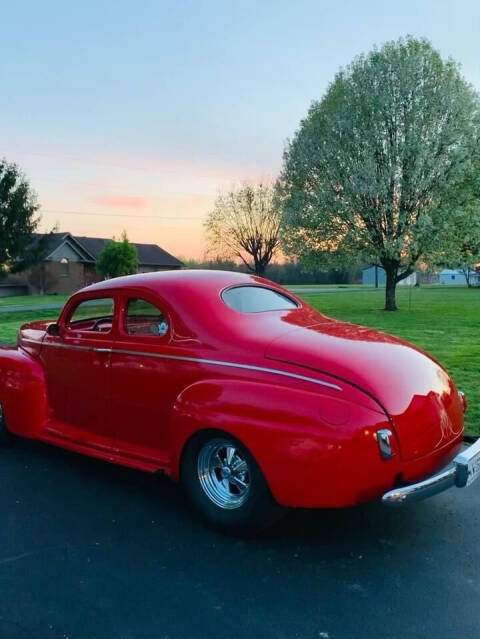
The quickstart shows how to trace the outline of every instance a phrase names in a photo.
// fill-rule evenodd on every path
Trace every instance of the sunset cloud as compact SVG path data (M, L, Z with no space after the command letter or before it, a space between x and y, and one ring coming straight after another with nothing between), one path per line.
M147 198L141 196L121 195L116 196L98 196L91 199L91 202L106 208L120 209L127 209L142 210L148 205Z

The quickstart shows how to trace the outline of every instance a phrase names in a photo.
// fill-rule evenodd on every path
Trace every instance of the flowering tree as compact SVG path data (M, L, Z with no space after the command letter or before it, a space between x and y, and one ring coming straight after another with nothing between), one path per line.
M285 152L283 170L278 183L278 193L284 212L284 247L286 252L306 261L325 251L339 262L347 263L353 259L381 265L386 271L385 310L396 310L395 292L397 283L413 272L418 261L427 251L441 250L445 237L444 229L475 195L472 187L478 164L480 132L480 109L478 97L462 77L456 64L450 60L444 61L427 41L408 38L390 43L354 60L350 66L338 73L322 99L313 104Z

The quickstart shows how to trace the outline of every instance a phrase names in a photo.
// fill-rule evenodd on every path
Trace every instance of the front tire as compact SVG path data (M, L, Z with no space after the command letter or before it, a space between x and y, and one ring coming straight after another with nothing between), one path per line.
M187 445L181 460L181 480L187 494L204 517L218 529L226 533L240 535L255 534L280 518L284 511L273 499L266 481L256 461L247 448L232 436L222 433L206 433L194 437Z

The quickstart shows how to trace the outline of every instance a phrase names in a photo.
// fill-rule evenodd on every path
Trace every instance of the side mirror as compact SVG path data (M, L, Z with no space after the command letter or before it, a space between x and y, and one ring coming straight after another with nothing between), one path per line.
M54 323L50 324L49 324L46 331L48 335L53 336L57 336L61 333L60 332L58 324Z

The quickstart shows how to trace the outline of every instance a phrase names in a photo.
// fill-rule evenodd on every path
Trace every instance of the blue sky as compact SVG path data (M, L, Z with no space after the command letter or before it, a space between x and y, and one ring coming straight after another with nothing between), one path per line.
M108 2L84 0L80 3L52 2L23 2L4 4L1 11L0 70L2 105L0 123L0 154L22 165L37 191L43 211L43 229L55 225L78 234L118 235L124 227L132 240L156 242L180 256L201 256L203 249L201 221L211 206L217 190L248 179L273 178L279 170L285 140L293 134L312 100L320 98L339 67L348 64L354 56L388 40L407 34L428 37L444 56L451 56L462 64L464 76L480 90L480 3L471 0L380 2L269 2Z

